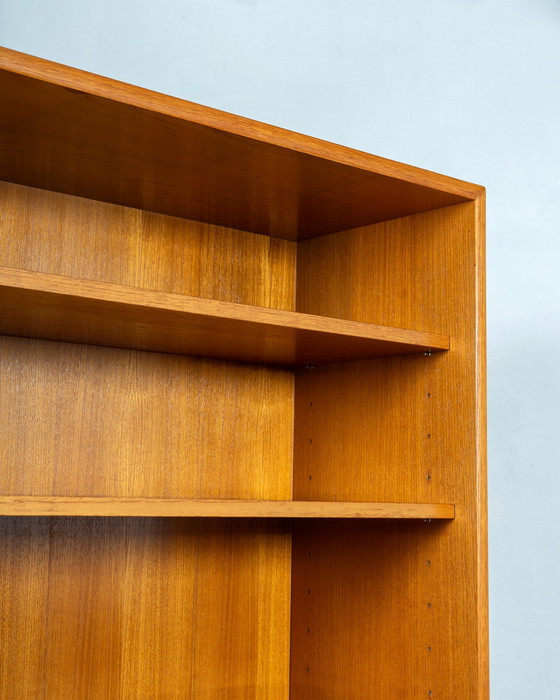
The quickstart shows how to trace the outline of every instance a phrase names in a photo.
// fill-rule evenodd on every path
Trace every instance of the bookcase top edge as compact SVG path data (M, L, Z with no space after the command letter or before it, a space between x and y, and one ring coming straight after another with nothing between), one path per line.
M306 229L321 227L320 235L477 199L485 190L477 185L232 114L5 48L0 47L0 87L11 73L11 86L18 77L22 78L19 84L41 81L43 90L21 89L25 94L20 103L40 105L43 98L50 101L45 112L52 111L54 93L58 110L64 102L73 119L84 119L84 99L97 100L91 106L100 105L99 99L112 102L118 118L136 124L152 117L161 133L164 125L183 130L169 136L169 143L188 128L190 143L197 142L198 154L193 167L200 167L202 151L212 159L225 148L225 160L233 167L252 167L251 177L258 182L258 196L264 199L272 187L275 194L281 190L284 200L305 200L303 209L309 223L302 225L300 207L294 204L288 223L274 224L267 230L267 220L278 219L278 212L262 212L246 223L243 216L230 213L215 222L236 227L294 239L313 237ZM57 184L29 181L19 173L12 174L8 165L6 180L105 200L104 194L66 190ZM322 213L327 190L340 193L342 204L358 212L355 217L328 211ZM371 198L372 191L379 191L379 201L393 198L392 204L382 206L377 214L369 212L361 204ZM0 124L13 126L19 107L0 109ZM182 212L163 206L162 212L201 220L198 210ZM123 204L154 210L149 201L137 203L133 196L129 201L124 197ZM108 129L107 102L98 111ZM341 211L340 202L334 201L333 210ZM231 190L229 200L236 199L238 193ZM148 136L154 123L144 127ZM253 191L246 201L256 200Z

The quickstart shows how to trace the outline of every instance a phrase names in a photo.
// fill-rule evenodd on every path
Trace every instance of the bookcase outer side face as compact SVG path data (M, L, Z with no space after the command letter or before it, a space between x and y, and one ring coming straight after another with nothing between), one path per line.
M485 700L488 696L486 497L484 256L484 196L478 200L300 243L298 257L297 310L450 334L450 352L308 367L296 374L294 498L335 500L447 502L456 504L456 520L449 522L313 524L295 527L293 538L292 619L292 697L298 700L325 697L348 700L371 696L409 699L423 697Z

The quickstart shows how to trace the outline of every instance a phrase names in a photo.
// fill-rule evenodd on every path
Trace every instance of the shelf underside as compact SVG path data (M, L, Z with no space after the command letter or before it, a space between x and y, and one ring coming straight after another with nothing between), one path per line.
M141 289L10 268L0 268L0 333L4 334L180 354L284 365L301 365L364 359L380 356L407 354L449 349L449 337L439 334L374 325L324 317Z
M339 502L230 500L86 497L22 496L0 496L0 515L41 516L124 516L153 517L300 518L421 519L453 519L455 510L453 504Z
M6 97L0 102L0 149L3 154L1 178L12 182L294 240L313 237L468 201L481 192L476 186L193 104L0 48L0 94Z

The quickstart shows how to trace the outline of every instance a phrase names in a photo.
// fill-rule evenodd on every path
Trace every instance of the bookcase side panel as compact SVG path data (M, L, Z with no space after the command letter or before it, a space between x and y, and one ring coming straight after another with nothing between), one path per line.
M6 700L77 698L200 698L206 700L288 698L289 651L290 535L283 523L142 518L2 518L0 589L1 596L0 643L3 653L0 696Z
M363 605L354 608L342 582L320 575L317 585L326 587L324 611L315 610L319 624L322 617L355 623L357 629L364 616L376 617L385 597L399 600L394 633L400 640L398 626L404 614L421 615L402 640L401 657L414 658L419 649L438 648L437 663L420 662L408 672L408 662L388 663L385 679L388 697L413 698L430 687L435 697L487 697L486 475L485 459L484 284L482 202L474 202L321 238L299 244L297 306L300 311L449 334L450 352L318 366L296 373L294 498L367 501L455 503L457 516L449 526L437 527L435 537L426 537L419 525L401 541L401 534L392 534L388 544L373 538L371 546L386 552L392 547L401 552L399 566L406 570L422 572L421 561L440 561L419 589L411 589L407 574L371 586L366 569L350 560L339 565L355 574ZM358 698L362 681L359 670L374 652L389 661L386 643L379 639L354 647L342 644L329 650L329 628L317 643L315 679L345 664L348 689L333 698ZM305 551L294 542L294 583L309 564ZM348 534L339 546L350 559L361 551L362 543ZM439 613L425 620L417 606L421 591L425 606L438 599ZM294 590L293 620L307 613L306 597ZM382 562L372 561L369 576L385 575ZM325 566L336 566L336 556L324 551ZM304 576L299 586L308 589ZM299 644L294 630L294 650ZM305 675L297 683L306 686Z

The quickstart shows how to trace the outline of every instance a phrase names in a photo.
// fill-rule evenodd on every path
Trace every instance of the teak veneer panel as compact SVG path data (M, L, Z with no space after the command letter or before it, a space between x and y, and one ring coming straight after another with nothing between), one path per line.
M0 332L7 334L209 357L289 365L329 362L449 348L449 337L430 333L363 324L336 319L159 292L8 268L0 268Z
M456 516L451 527L437 527L437 538L427 538L420 526L410 526L403 543L396 527L395 536L373 535L369 547L381 560L360 563L361 534L347 528L327 535L313 526L299 531L304 545L294 544L293 620L314 614L321 631L313 639L311 672L301 672L301 644L311 643L293 636L292 663L300 663L299 671L292 673L292 686L297 697L321 697L323 683L331 683L336 698L359 698L370 681L381 696L415 698L432 691L434 698L487 698L487 585L484 570L486 558L485 512L486 494L484 408L485 404L483 226L480 201L446 208L300 243L298 258L297 310L328 314L371 323L420 324L451 336L451 352L325 365L299 370L296 376L294 499L438 502L456 503ZM385 579L390 547L399 551L410 537L415 546L402 555L401 567L418 573ZM422 607L411 608L417 586L424 586L425 604L440 601L440 615L425 619ZM397 630L388 637L385 629L411 615L404 642ZM432 570L427 584L422 581L422 562L440 560L437 577ZM334 645L341 627L355 629L359 643L344 637ZM383 609L379 632L375 632L375 613L369 606L375 599ZM310 571L306 551L324 551L315 569ZM357 629L370 614L373 625L362 640ZM322 604L304 594L315 587L323 591ZM397 649L402 642L405 658L398 658L386 647ZM356 585L358 598L353 600L348 592L349 581ZM370 583L371 571L378 571L382 581ZM438 654L422 655L419 651L430 646ZM370 661L373 657L385 660L384 668ZM373 670L369 681L363 676L365 667ZM348 572L348 581L335 574L338 570Z
M481 189L470 184L293 133L4 49L0 50L0 94L5 95L0 112L0 151L2 166L0 179L153 211L289 239L302 239L475 199Z
M166 498L186 498L291 499L292 493L293 407L293 372L280 368L109 348L0 336L0 413L2 417L2 439L0 443L0 495Z
M280 521L189 520L168 518L14 518L0 518L0 599L3 605L0 620L0 697L6 700L37 700L138 698L258 700L265 698L288 699L290 580L290 533Z
M51 515L76 516L200 517L292 518L419 519L453 519L455 507L451 504L314 502L308 501L271 501L225 500L152 499L64 497L34 497L0 496L0 515L19 515L38 516Z
M480 687L480 679L472 668L481 649L473 613L477 596L475 578L465 572L476 567L476 551L452 534L455 522L359 521L294 523L293 545L294 559L292 583L292 697L302 700L332 698L338 700L361 700L366 697L395 699L440 698L447 700L469 700L487 697Z
M295 310L296 244L292 242L202 223L15 184L0 182L0 266L27 270L235 303L289 310Z
M481 448L476 407L484 402L477 369L477 341L483 329L477 310L477 235L476 204L464 204L301 243L298 258L297 309L308 313L333 314L363 322L419 325L450 335L451 352L325 365L298 370L296 386L294 497L315 500L348 500L474 503Z

